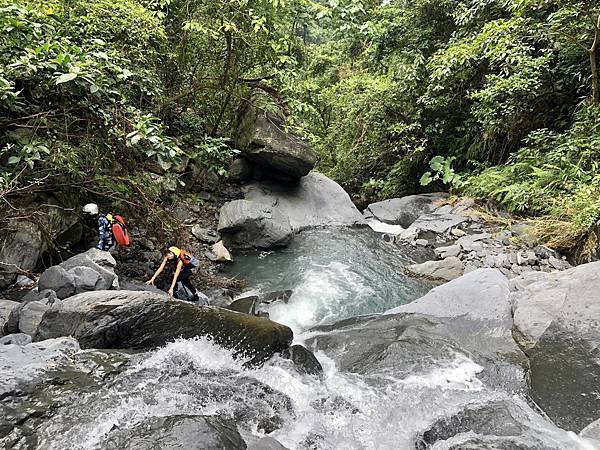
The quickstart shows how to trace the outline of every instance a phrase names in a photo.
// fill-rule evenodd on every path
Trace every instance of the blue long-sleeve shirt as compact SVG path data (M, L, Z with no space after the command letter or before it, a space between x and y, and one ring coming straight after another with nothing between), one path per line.
M106 251L114 244L113 240L112 227L105 215L101 214L98 218L98 228L99 240L96 248Z

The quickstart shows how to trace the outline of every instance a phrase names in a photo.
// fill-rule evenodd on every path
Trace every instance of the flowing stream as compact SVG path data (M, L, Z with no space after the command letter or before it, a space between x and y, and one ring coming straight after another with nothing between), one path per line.
M110 436L115 430L128 432L145 418L180 414L203 415L219 414L235 420L242 435L248 443L268 433L290 449L415 449L415 437L441 419L451 417L467 405L485 410L471 419L473 430L460 430L454 435L443 437L421 448L509 448L504 441L496 447L491 446L510 430L523 438L513 448L588 449L592 447L572 433L561 430L533 410L521 395L490 386L477 377L484 369L465 352L449 347L436 347L436 340L418 342L423 351L410 359L409 372L396 370L398 359L411 356L404 349L390 361L361 362L365 370L342 370L354 343L350 340L337 346L336 352L318 345L320 338L335 339L336 331L322 326L352 316L382 312L421 296L429 287L405 277L401 267L414 259L391 246L370 230L324 230L302 233L290 248L280 251L247 255L239 258L229 271L247 279L252 290L264 292L280 289L294 289L290 304L275 305L270 312L272 318L294 328L296 341L311 346L325 371L322 379L299 373L290 361L276 357L260 368L246 369L227 352L204 339L179 340L155 351L134 355L92 351L82 352L71 359L72 366L64 371L80 381L70 390L38 392L40 399L47 395L60 396L61 405L51 417L42 421L36 435L38 449L115 449ZM96 376L89 369L89 360L102 359L103 374ZM111 369L111 361L126 362L118 368ZM370 344L360 341L367 358ZM483 442L480 447L467 447L466 443Z

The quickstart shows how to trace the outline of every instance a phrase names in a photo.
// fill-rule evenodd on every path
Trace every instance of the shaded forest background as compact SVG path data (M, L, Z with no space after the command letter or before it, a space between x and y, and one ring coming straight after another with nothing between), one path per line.
M512 212L533 216L536 234L551 246L589 258L597 247L600 233L600 94L597 57L600 50L600 6L594 1L552 0L427 0L374 2L362 0L138 0L56 1L0 0L0 206L6 219L19 200L43 191L72 191L150 218L192 192L185 188L195 172L226 178L228 165L235 154L236 116L242 102L253 101L258 91L273 100L261 106L286 113L288 126L306 136L320 156L319 169L340 183L358 205L439 187L483 199L493 199Z

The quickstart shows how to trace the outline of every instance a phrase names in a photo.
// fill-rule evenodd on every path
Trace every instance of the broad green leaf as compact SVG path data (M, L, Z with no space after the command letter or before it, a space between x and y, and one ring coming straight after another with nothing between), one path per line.
M71 72L70 73L66 73L59 76L56 80L56 85L68 82L74 80L78 75L77 73Z
M429 184L433 181L433 179L430 172L426 172L421 176L420 180L420 184L423 186L425 186Z

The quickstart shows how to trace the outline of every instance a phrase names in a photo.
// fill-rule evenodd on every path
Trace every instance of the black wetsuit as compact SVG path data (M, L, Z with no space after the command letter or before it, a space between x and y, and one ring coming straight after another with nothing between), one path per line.
M191 292L193 296L192 301L197 301L198 298L195 287L192 284L190 278L192 274L192 269L190 265L183 265L183 266L177 278L177 282L180 283Z

